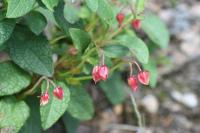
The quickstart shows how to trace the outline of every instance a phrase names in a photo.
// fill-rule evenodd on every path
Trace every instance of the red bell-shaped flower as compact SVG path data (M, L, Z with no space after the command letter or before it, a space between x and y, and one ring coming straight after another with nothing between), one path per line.
M140 71L137 77L138 77L139 82L145 85L148 85L150 80L150 73L147 71Z
M46 92L40 96L40 105L42 106L46 105L49 101L49 96L48 92Z
M101 67L100 65L99 71L100 72L98 72L101 79L105 81L106 79L107 81L108 75L108 71L109 73L108 67L106 65L102 65Z
M139 19L134 19L131 24L133 28L137 30L141 28L141 20Z
M99 75L99 72L100 66L96 66L93 68L92 75L93 79L96 84L101 78Z
M130 76L128 79L128 83L131 88L133 91L137 91L138 87L137 78L134 76Z
M125 15L122 13L118 13L116 17L116 18L118 22L118 23L120 27L123 22Z
M64 91L62 87L56 87L53 91L54 96L61 100L63 99Z

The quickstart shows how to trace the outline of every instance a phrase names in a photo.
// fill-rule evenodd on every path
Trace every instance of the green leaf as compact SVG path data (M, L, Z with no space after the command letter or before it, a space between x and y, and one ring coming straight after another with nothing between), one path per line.
M110 78L109 76L109 78L106 82L102 82L100 83L100 87L101 87L105 94L112 104L118 104L124 101L126 97L126 93L124 87L126 86L122 79L121 78L120 74L118 73L113 74Z
M47 8L52 11L55 10L53 8L58 5L59 1L60 0L42 0L42 1Z
M113 58L122 57L126 55L127 55L127 54L129 51L130 50L126 47L122 45L118 44L109 44L107 45L103 48L103 49L106 56L109 57Z
M70 87L70 91L71 93L69 105L67 109L67 112L72 116L77 119L82 120L87 120L91 119L94 113L94 109L91 97L88 94L85 90L84 88L74 87Z
M61 30L63 30L68 37L69 35L69 28L72 27L72 24L71 24L65 19L64 14L64 10L63 12L64 8L64 2L60 2L56 8L55 7L54 16L56 21Z
M47 24L47 20L46 19L41 13L34 11L30 13L25 17L25 23L27 24L31 31L37 35L39 35L44 29Z
M70 29L69 31L72 38L74 44L76 48L76 50L77 48L79 52L83 53L90 43L91 41L91 39L88 33L82 30L74 28L70 28Z
M62 119L67 133L76 133L76 131L79 125L79 121L78 120L74 118L66 112L63 116Z
M40 114L39 107L40 107L39 102L39 98L35 95L31 96L30 95L26 101L30 108L30 116L23 127L21 129L19 133L41 133L42 130L40 118Z
M3 133L17 133L23 125L24 125L26 121L29 116L29 107L24 103L26 102L21 101L17 101L15 98L11 97L6 97L8 98L1 99L0 104L0 132Z
M4 10L0 10L0 21L2 21L6 16L6 11Z
M102 20L107 22L108 24L112 24L112 23L115 18L112 8L112 7L108 1L106 0L98 0L98 6L97 13Z
M136 10L137 14L139 14L143 12L144 11L145 5L146 0L136 0Z
M156 62L154 60L150 59L148 63L149 64L143 64L144 69L149 71L150 73L150 85L151 87L155 87L156 86L158 74Z
M98 0L85 0L88 7L94 12L96 12L98 8Z
M57 85L62 87L64 91L64 98L61 100L55 97L54 97L52 93L54 88L51 85L50 87L48 92L49 92L50 99L48 104L44 106L41 106L40 108L41 120L43 129L45 130L52 126L64 113L66 110L68 106L69 100L70 102L70 92L68 88L64 83L60 82L58 82ZM42 88L42 92L45 92L46 90L46 86L43 81Z
M5 19L1 21L0 22L0 46L6 41L7 41L12 33L15 26L15 21L10 19Z
M119 37L119 42L121 42L121 44L127 47L136 57L140 62L145 64L148 63L149 56L149 52L147 47L145 43L139 38L136 36L128 35L124 35Z
M31 80L31 79L30 75L25 72L21 69L12 63L10 62L2 62L4 63L0 63L0 96L2 96L14 94L20 91L25 88L30 84Z
M76 7L68 4L66 6L65 4L64 11L64 16L67 21L72 24L73 24L78 21L79 18L78 13L79 12L77 8L76 10Z
M145 19L142 22L142 28L144 31L152 41L158 45L162 48L166 48L168 46L169 40L169 32L164 22L157 16L152 14L147 14L149 15L145 15Z
M7 0L8 4L6 16L8 18L16 18L22 16L26 14L33 9L33 7L36 1L34 0Z
M53 74L53 67L52 54L49 46L47 41L44 36L37 36L35 35L26 28L18 27L17 27L14 32L9 41L8 42L10 49L10 55L13 61L17 64L22 68L26 70L34 72L38 74L48 76L52 76Z

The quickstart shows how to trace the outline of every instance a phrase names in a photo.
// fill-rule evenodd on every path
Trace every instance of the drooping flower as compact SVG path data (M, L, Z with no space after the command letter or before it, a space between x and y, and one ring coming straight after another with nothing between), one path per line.
M137 91L138 87L137 78L134 76L130 76L128 79L128 83L131 88L133 91Z
M103 81L107 80L108 76L108 71L109 73L108 67L106 65L102 65L100 66L96 66L93 68L92 75L94 82L96 83L100 80L105 80Z
M121 26L123 22L125 15L124 14L120 12L120 13L117 14L116 18L118 22L119 26Z
M49 95L47 91L41 95L40 98L40 105L42 106L46 105L49 101Z
M61 100L63 99L64 91L62 87L56 87L53 91L54 96Z
M150 77L150 73L147 71L140 71L137 77L138 77L139 82L145 85L149 85Z
M141 28L141 20L139 19L133 19L131 24L133 28L137 30Z

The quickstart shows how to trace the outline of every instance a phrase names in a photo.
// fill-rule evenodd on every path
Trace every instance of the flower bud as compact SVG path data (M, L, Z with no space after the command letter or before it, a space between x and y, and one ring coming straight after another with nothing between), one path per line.
M138 85L137 80L135 76L130 76L128 79L128 83L131 88L133 91L137 91L138 87Z
M42 106L46 105L49 101L49 96L48 92L46 92L40 96L40 105Z
M116 18L118 22L118 23L120 27L123 22L125 15L122 13L118 13L116 17Z
M148 85L150 80L150 73L147 71L140 71L137 77L138 77L139 82L145 85Z
M131 21L133 22L131 24L133 28L137 30L141 28L141 20L139 19L135 19Z
M108 71L109 73L108 67L106 65L102 65L101 67L100 65L99 71L100 72L98 72L101 79L105 81L106 79L107 81L108 75Z
M63 99L64 91L62 87L58 87L54 89L53 92L54 96L61 100Z

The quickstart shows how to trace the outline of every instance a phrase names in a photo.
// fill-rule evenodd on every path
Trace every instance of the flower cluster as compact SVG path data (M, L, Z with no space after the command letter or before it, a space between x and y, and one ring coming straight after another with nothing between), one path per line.
M53 94L54 96L60 100L62 100L63 99L64 91L62 87L56 87L55 89L54 87ZM49 101L49 97L50 99L48 91L45 91L40 97L40 105L42 106L46 105Z
M141 84L145 85L149 85L150 75L151 74L147 71L140 71L137 76L131 75L128 79L128 83L131 88L133 91L137 91L138 87L138 80Z

